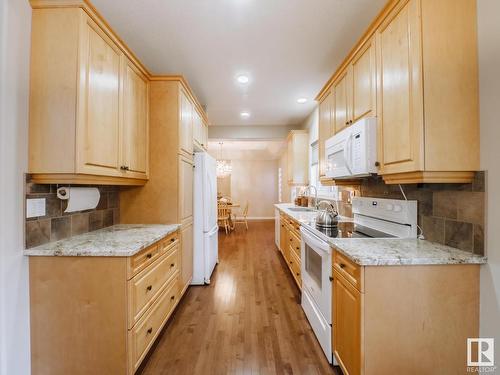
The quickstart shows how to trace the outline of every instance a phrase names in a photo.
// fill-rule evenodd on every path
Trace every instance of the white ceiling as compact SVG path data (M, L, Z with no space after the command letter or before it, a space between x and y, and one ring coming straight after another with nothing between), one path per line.
M382 7L387 0L119 0L91 0L115 30L152 73L165 74L184 74L202 104L206 106L211 125L295 125L301 123L314 107L314 97ZM245 88L236 84L235 77L242 73L248 74L251 81ZM249 119L241 119L240 114L244 109L252 114ZM300 105L295 101L301 96L309 99L308 103Z
M279 158L283 152L286 146L286 142L283 140L261 140L257 141L227 140L223 141L222 150L219 142L213 141L208 141L208 152L217 159L238 160L274 160Z

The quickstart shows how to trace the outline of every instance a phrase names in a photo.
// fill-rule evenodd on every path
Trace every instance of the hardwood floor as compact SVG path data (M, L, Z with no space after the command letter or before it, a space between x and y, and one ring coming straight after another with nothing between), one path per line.
M248 232L240 226L231 235L219 234L219 262L209 286L191 286L142 368L142 375L163 374L215 374L341 374L339 370L329 365L308 323L300 305L300 294L274 243L274 221L249 223Z

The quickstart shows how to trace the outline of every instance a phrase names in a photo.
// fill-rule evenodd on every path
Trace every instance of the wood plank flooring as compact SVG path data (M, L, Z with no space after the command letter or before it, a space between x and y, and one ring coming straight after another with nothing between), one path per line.
M173 374L202 374L206 375L237 374L341 374L339 370L329 365L309 325L300 305L300 293L274 243L274 221L249 223L248 232L241 225L231 235L219 234L219 263L209 286L191 286L186 294L139 372L143 375Z

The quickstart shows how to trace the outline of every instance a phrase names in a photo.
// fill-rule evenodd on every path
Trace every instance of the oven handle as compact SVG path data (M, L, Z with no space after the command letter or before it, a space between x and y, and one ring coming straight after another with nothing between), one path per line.
M328 243L314 235L305 229L301 227L301 233L303 242L307 243L313 250L321 255L324 255L320 253L319 253L318 249L324 252L325 253L329 253L330 247Z

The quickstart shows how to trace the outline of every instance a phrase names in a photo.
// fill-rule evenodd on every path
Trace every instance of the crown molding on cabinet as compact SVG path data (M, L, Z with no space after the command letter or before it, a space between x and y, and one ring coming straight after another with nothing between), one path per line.
M325 84L315 98L316 101L321 101L328 92L332 85L344 71L344 70L350 63L353 58L358 52L375 33L377 29L383 21L390 13L393 9L401 0L389 0L387 3L376 17L369 26L365 32L350 51L342 62L337 68L333 74L330 78Z
M86 12L90 18L100 26L105 32L119 47L122 51L137 67L147 78L150 81L178 81L182 84L191 100L195 103L197 111L198 111L207 124L209 124L207 114L198 100L186 79L183 75L152 75L133 52L119 36L89 0L29 0L32 9L63 8L80 8Z

